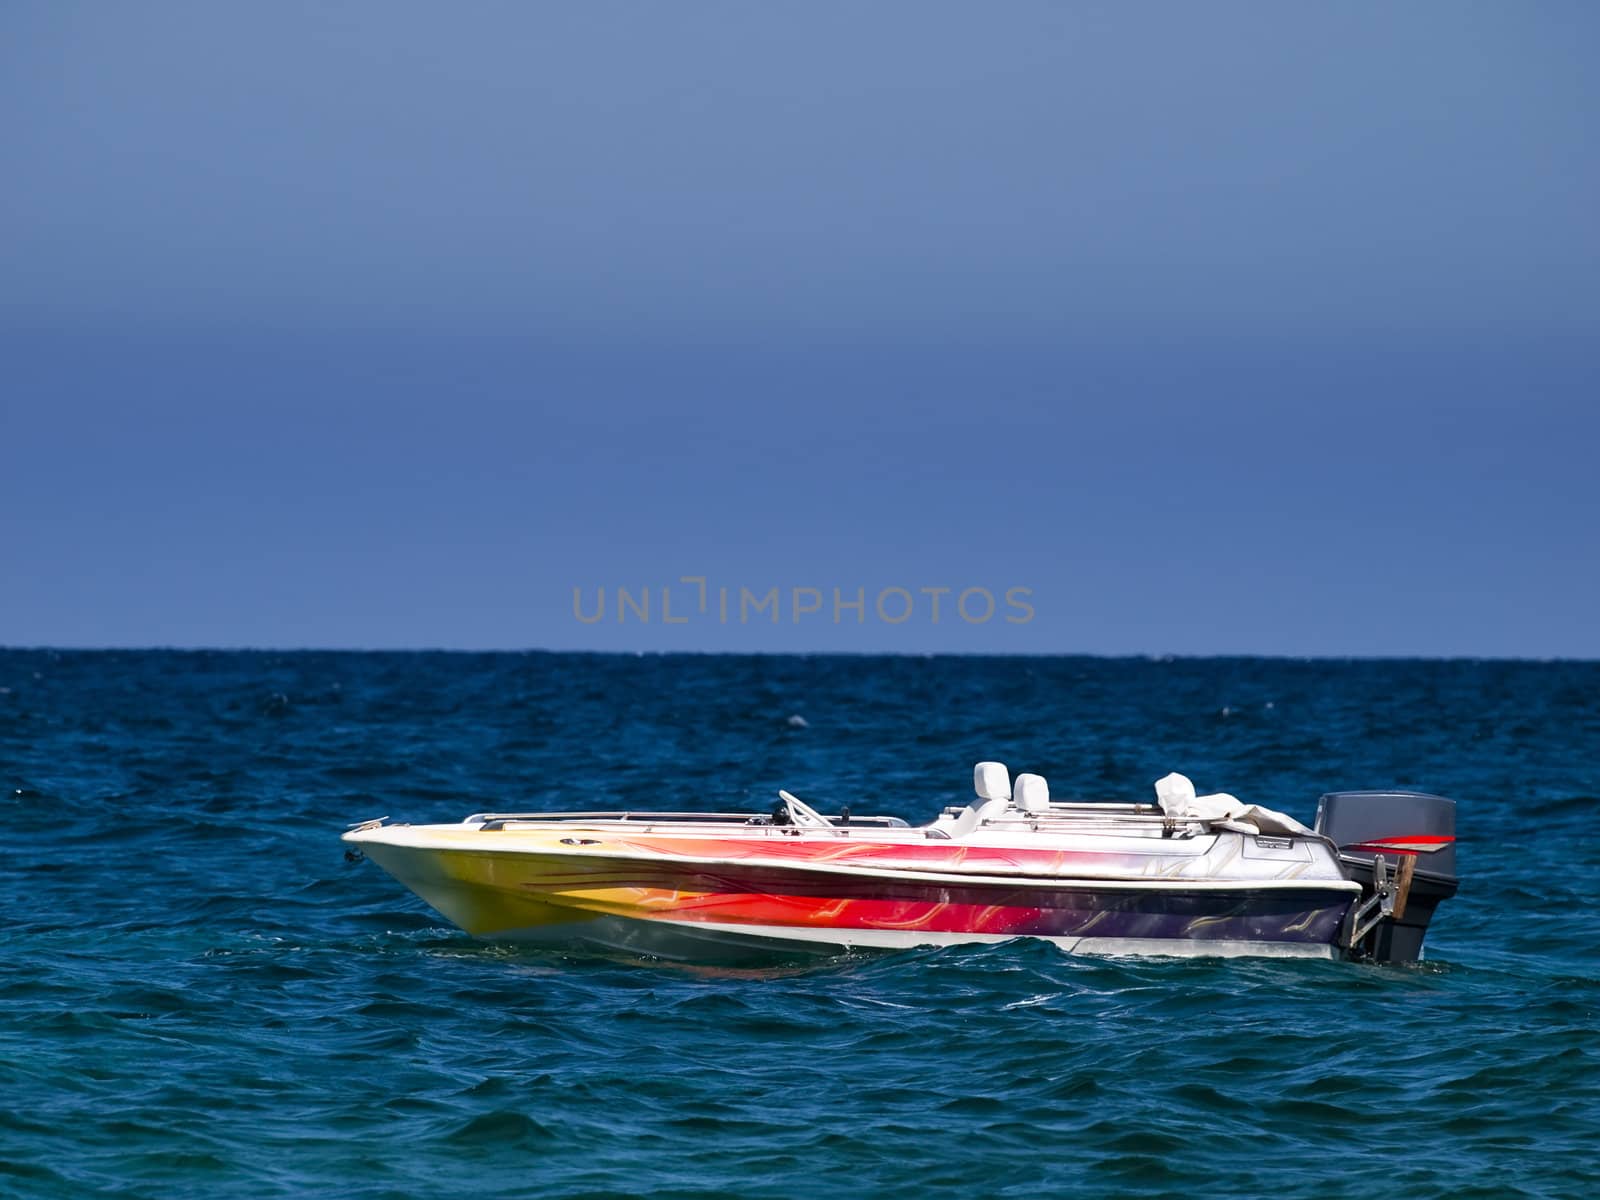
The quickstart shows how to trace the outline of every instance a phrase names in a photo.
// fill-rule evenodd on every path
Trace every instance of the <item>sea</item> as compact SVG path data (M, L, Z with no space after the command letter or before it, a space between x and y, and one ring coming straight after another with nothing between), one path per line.
M0 1195L7 1197L820 1197L1600 1197L1600 662L1472 661L3 650L0 658ZM1056 797L1152 800L1152 782L1169 771L1310 820L1322 792L1360 788L1417 788L1457 799L1461 893L1438 910L1421 964L1078 957L1030 940L722 969L537 951L464 936L369 862L347 862L339 833L365 818L445 822L482 809L769 809L780 786L818 807L925 820L970 796L972 763L986 758L1047 776Z

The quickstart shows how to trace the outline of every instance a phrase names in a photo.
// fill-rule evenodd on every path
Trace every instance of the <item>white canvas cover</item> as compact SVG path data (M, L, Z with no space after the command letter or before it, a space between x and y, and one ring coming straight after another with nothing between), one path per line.
M1187 776L1173 772L1157 781L1155 787L1160 807L1170 818L1199 820L1218 827L1248 834L1265 834L1285 836L1315 836L1313 831L1286 814L1259 806L1245 804L1232 795L1224 793L1197 796L1192 782Z

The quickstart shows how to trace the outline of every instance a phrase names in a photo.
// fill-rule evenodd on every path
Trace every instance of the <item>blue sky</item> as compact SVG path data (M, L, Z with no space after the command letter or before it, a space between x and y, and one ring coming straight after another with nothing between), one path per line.
M1589 5L742 5L10 5L0 12L0 347L7 382L0 394L0 644L1204 653L1600 655L1600 507L1591 460L1600 441L1600 169L1594 148L1596 15ZM687 576L784 600L781 619L661 621L661 588L681 615ZM1001 601L991 621L930 620L928 588L985 589ZM617 586L653 590L652 621L614 619ZM904 623L879 620L872 601L896 587L918 604ZM573 588L590 607L603 586L614 607L594 625L574 618ZM832 589L867 598L866 620L832 614ZM1028 588L1031 620L1003 621L1006 589ZM793 619L795 587L820 591L823 611Z

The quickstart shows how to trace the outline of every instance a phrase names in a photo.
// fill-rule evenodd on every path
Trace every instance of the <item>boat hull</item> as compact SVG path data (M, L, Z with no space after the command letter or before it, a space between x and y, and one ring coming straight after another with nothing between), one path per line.
M926 873L837 871L774 862L748 861L701 864L581 854L498 852L370 842L363 847L371 858L459 927L475 935L557 946L577 946L695 961L748 953L814 954L1041 937L1073 953L1334 957L1336 940L1353 898L1349 883L1175 879L1083 880L934 876Z

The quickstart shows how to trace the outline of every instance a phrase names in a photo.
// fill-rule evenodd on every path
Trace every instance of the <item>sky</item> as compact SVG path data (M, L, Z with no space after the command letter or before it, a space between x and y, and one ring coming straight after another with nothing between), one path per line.
M1590 4L530 4L11 3L0 18L0 645L1526 656L1599 657L1600 205L1598 13Z

